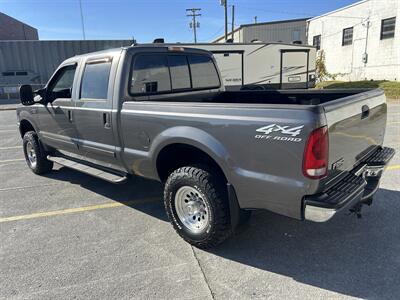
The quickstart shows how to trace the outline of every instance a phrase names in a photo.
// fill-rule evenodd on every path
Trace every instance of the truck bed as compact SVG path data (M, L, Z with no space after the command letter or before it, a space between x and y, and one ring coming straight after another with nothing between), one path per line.
M317 105L351 96L363 94L367 92L371 93L372 89L333 89L331 90L273 90L251 91L229 91L209 93L203 93L201 92L196 94L190 93L190 96L185 94L178 96L174 95L170 97L164 97L165 101L188 102L205 102L218 103L269 104L305 105Z

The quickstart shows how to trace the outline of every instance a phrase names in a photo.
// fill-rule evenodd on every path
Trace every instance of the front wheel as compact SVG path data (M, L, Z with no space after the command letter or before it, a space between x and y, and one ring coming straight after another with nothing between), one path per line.
M227 195L224 184L216 174L206 168L188 166L177 169L169 176L165 185L164 194L164 202L166 211L171 222L177 232L184 240L197 247L202 248L210 248L224 241L231 233L231 228Z
M51 171L53 166L53 162L47 160L45 152L40 145L36 132L32 131L24 133L23 142L23 148L26 161L30 169L36 174L43 174Z

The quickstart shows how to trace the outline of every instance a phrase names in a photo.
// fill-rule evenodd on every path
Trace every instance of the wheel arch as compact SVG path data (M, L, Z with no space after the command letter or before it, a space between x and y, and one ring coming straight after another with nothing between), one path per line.
M229 173L231 168L232 160L224 146L219 141L209 134L197 128L188 127L169 128L153 141L153 148L150 152L152 153L154 170L161 181L165 181L165 176L173 167L178 168L189 163L208 163L212 167L219 171L229 183Z
M29 131L33 131L37 132L35 128L35 127L32 122L26 119L22 119L20 122L19 127L19 132L22 139L25 134L25 133Z

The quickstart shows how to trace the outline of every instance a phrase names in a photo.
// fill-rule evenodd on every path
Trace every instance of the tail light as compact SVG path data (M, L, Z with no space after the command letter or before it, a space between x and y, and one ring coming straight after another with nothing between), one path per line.
M305 149L303 160L303 174L307 177L313 179L318 179L323 177L327 175L328 162L329 154L329 149L328 130L326 125L313 131L310 135L307 142Z

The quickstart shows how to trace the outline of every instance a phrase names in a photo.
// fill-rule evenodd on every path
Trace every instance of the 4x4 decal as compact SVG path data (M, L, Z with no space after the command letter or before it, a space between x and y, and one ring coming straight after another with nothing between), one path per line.
M269 134L273 132L279 132L286 135L290 135L293 137L294 137L298 136L301 132L301 129L305 126L303 125L299 126L290 128L289 126L282 126L275 124L270 124L272 125L265 126L257 129L256 131L259 132L266 134Z

